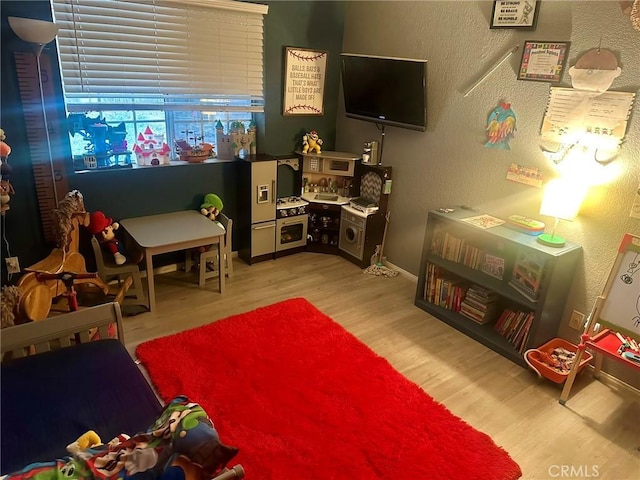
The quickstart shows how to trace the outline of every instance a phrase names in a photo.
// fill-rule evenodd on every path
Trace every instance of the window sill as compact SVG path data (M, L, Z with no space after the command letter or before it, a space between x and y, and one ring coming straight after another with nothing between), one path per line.
M153 165L140 165L136 164L118 165L94 168L95 169L83 169L75 170L74 173L78 174L82 174L102 172L125 171L126 170L138 170L155 169L165 167L187 166L209 164L227 163L236 161L238 159L229 159L209 158L200 162L189 162L177 160L171 160L169 164Z

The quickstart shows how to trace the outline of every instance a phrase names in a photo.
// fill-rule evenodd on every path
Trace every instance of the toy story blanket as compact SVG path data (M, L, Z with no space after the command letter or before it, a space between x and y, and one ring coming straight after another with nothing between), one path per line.
M30 464L18 472L3 476L0 480L100 480L104 479L169 480L186 480L184 462L175 461L179 458L199 467L206 478L211 478L220 473L237 453L239 449L222 444L211 420L199 404L192 402L185 396L178 396L170 402L159 417L146 431L130 436L124 433L103 445L98 435L91 430L66 447L70 456L58 460Z

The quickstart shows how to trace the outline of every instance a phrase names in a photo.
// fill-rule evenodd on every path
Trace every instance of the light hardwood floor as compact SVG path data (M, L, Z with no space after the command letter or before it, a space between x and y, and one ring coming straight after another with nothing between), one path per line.
M290 298L303 297L347 329L452 412L477 429L491 436L522 468L524 479L555 479L578 478L622 480L640 479L640 400L636 394L618 386L594 381L586 370L578 378L566 407L557 403L561 388L504 358L414 306L415 282L401 276L391 278L368 275L355 265L337 256L309 253L300 253L250 266L234 258L234 278L228 280L225 295L217 293L215 280L210 280L204 288L198 288L196 273L173 272L156 276L157 311L125 318L125 331L128 348L132 354L138 344L155 337L167 335Z

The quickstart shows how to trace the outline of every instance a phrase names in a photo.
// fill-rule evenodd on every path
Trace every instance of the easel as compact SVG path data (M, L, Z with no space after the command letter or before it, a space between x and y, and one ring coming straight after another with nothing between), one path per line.
M596 352L596 363L594 371L594 377L598 378L601 368L604 355L640 371L640 364L627 359L620 354L625 351L634 351L622 343L618 334L625 338L630 338L637 342L640 338L640 237L627 233L623 238L619 247L617 256L602 293L596 300L590 315L569 374L564 385L559 401L563 406L567 401L586 347ZM594 336L595 327L598 323L606 328Z

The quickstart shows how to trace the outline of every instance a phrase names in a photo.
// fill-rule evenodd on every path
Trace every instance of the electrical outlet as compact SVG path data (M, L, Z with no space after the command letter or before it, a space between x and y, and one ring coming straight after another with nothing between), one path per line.
M20 268L19 264L18 257L9 257L5 259L7 268L7 273L10 274L18 273L20 272Z
M582 313L575 310L573 310L572 314L569 321L569 326L574 329L577 330L582 331L584 328L584 321L585 315Z

